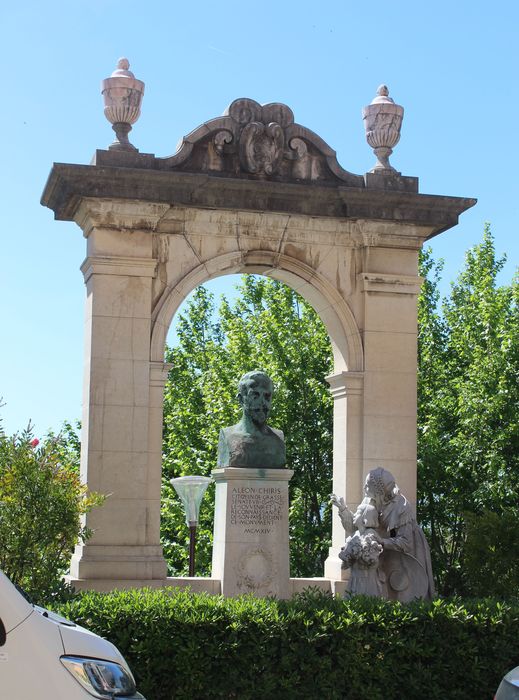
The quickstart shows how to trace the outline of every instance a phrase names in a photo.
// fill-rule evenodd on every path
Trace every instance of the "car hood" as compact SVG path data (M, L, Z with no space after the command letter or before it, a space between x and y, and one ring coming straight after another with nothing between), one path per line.
M61 623L57 623L63 644L64 652L67 655L88 657L113 661L122 665L126 668L129 668L122 655L112 643L105 639L96 635L88 630L77 625L72 627Z
M519 666L510 671L504 676L504 680L511 685L515 687L519 688Z

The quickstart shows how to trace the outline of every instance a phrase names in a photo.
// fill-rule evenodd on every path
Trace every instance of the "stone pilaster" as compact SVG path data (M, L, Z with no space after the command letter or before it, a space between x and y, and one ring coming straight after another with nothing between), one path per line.
M362 492L363 474L363 398L364 376L363 372L350 372L344 371L327 378L334 401L333 446L333 492L344 499L350 509L354 510L359 502L359 496ZM341 560L337 557L345 539L345 533L337 513L334 511L332 523L332 545L329 551L329 556L325 563L325 577L335 580L340 580L346 577L346 572L341 567Z
M417 299L422 281L419 276L365 272L358 275L358 288L363 297L364 316L363 333L364 350L363 447L363 477L372 468L380 466L390 470L403 492L412 502L416 503L416 483L417 357Z
M85 370L84 383L81 469L83 481L88 484L89 489L107 495L106 503L86 515L85 524L94 532L91 540L77 546L71 565L71 582L93 579L124 580L156 580L165 578L166 570L159 539L160 515L160 459L151 448L150 431L157 431L158 418L156 408L162 390L157 387L157 369L149 361L152 280L155 273L155 261L145 257L113 257L107 256L89 256L82 265L87 291L85 323ZM159 380L165 375L159 371Z

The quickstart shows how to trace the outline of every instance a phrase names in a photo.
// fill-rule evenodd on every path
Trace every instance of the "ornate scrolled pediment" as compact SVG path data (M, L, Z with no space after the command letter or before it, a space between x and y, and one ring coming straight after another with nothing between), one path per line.
M312 181L327 182L355 187L364 187L363 177L344 170L338 163L335 152L314 132L294 122L293 111L281 102L262 105L251 99L241 98L232 102L224 115L206 122L183 138L177 153L170 157L155 159L159 169L211 174L252 179L267 179L291 182Z

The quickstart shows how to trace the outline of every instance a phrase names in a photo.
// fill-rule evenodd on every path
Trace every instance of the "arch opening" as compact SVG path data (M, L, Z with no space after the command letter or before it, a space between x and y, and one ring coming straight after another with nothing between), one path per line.
M258 276L247 288L243 282L241 295L229 301L231 308L240 300L248 311L231 331L231 345L240 337L258 347L257 353L247 354L247 349L228 352L226 344L230 336L226 336L220 350L209 349L205 358L202 344L198 353L191 342L201 336L210 344L211 332L208 316L214 320L213 309L207 310L205 292L195 292L205 285L196 285L191 307L186 305L177 309L186 319L187 342L168 351L166 359L172 362L173 368L165 388L165 437L163 453L163 494L161 518L162 546L172 576L186 575L187 532L181 507L168 483L170 478L192 474L209 475L216 466L216 452L219 429L236 423L241 418L240 409L235 399L236 383L242 373L258 367L265 370L274 378L277 389L270 425L284 431L287 448L287 467L295 471L291 484L291 575L304 578L322 575L331 533L331 514L328 504L333 472L333 401L325 378L332 370L332 344L325 325L309 303L292 305L296 290L274 275L263 275L278 284L264 286ZM210 575L213 494L210 489L199 516L201 537L199 571L204 575ZM286 318L286 325L268 323ZM278 362L272 355L272 348L280 353ZM250 323L251 311L259 311ZM266 311L266 321L257 319ZM275 343L275 336L279 337L279 347Z
M194 268L174 285L166 287L158 301L152 320L151 361L159 362L163 359L167 335L174 317L183 302L194 289L208 281L228 274L256 274L272 278L282 282L303 297L314 310L324 324L331 342L334 361L334 373L349 371L357 372L363 370L363 355L361 335L351 310L339 293L326 279L313 269L295 258L267 251L256 251L245 254L227 254L213 259Z

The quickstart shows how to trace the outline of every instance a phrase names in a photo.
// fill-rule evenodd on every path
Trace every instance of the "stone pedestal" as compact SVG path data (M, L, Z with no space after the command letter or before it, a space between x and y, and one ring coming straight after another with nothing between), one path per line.
M269 596L280 598L290 598L288 499L288 484L294 472L290 469L251 469L226 467L211 472L216 484L212 578L221 579L221 592L225 597L249 593L262 597Z

